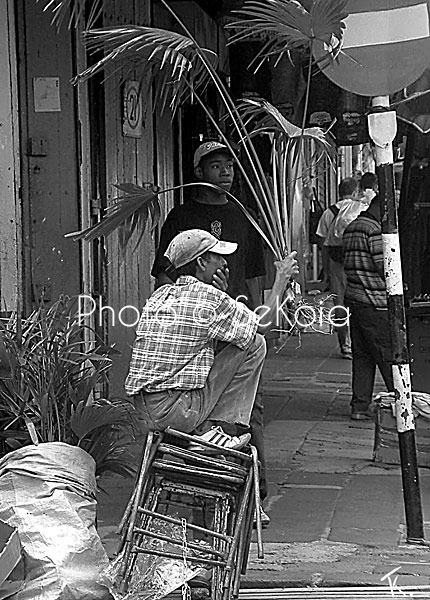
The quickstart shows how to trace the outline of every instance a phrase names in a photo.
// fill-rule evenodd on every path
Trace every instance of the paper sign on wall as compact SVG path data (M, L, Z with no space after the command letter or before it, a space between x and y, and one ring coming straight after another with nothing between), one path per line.
M60 98L60 84L59 77L35 77L33 80L34 106L35 112L56 112L61 111Z

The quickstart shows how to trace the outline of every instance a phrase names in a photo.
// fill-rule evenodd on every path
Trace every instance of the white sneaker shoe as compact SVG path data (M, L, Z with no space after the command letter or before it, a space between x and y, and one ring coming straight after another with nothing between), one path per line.
M250 432L239 436L231 436L225 433L220 426L213 426L210 430L199 436L194 436L202 440L216 445L223 449L234 450L238 450L244 447L249 441L251 437ZM196 442L190 442L188 450L200 452L215 452L217 450Z

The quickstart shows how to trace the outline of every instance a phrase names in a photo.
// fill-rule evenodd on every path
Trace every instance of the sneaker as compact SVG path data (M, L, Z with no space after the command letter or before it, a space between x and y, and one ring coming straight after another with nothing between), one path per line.
M271 520L270 516L265 512L261 501L260 504L260 512L261 524L263 529L267 528L270 524ZM253 519L254 529L256 526L257 519L256 517L256 513L254 513L254 521Z
M220 426L214 426L208 431L201 435L195 436L197 438L203 441L214 444L222 449L233 450L238 450L244 447L250 440L252 434L248 433L238 436L231 436L225 433ZM197 442L190 442L188 450L200 452L212 452L216 450L204 445L200 444Z
M341 353L342 358L349 360L352 360L353 358L352 351L348 350L342 350Z

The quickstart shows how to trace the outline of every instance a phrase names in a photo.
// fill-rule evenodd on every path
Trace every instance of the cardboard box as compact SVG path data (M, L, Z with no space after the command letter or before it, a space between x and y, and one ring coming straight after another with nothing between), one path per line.
M375 436L373 457L375 462L381 462L391 464L400 465L399 445L396 421L391 408L380 408L377 413L375 428ZM420 467L430 467L430 420L422 416L418 416L415 420L415 435L417 451L417 462Z
M4 583L21 559L21 546L17 530L6 523L0 520L0 587ZM1 596L1 589L0 591L0 598Z

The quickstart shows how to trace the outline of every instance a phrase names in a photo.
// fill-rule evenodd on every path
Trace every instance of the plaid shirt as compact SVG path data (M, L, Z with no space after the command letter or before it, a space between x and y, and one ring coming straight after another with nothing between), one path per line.
M141 391L154 392L170 389L179 389L190 390L204 387L209 372L213 364L215 339L232 343L242 349L247 349L254 338L258 325L258 316L243 304L232 299L225 293L190 276L180 276L175 284L164 285L155 291L144 306L137 329L132 354L129 372L125 384L125 390L128 395L134 395Z
M345 228L343 243L345 253L344 268L347 279L347 285L344 299L372 306L377 309L387 309L386 286L384 276L383 247L380 222L367 211L360 214L361 215Z

